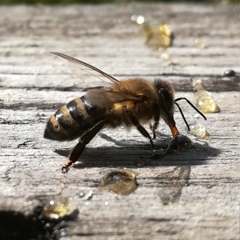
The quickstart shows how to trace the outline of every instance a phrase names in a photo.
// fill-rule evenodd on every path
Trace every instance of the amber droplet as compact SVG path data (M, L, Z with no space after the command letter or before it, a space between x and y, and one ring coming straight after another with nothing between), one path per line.
M206 91L203 86L201 80L197 80L193 85L195 90L197 90L195 94L195 104L198 109L203 113L219 113L220 111L220 109L213 98L210 92Z
M200 139L211 140L211 138L210 134L206 131L205 127L200 124L194 124L196 125L192 125L191 124L189 133L194 136Z
M121 195L128 195L135 191L137 189L138 185L136 180L136 176L140 174L136 172L131 170L115 170L117 171L112 171L104 176L101 180L100 187L101 188L107 191L115 193Z
M171 46L172 46L173 40L173 34L168 24L151 25L150 23L146 22L143 25L143 31L146 39L145 44L149 47L157 50L161 49L165 49Z
M46 218L50 220L56 220L73 219L77 216L79 212L75 205L67 198L58 198L60 199L50 200L48 204L47 204L43 207L42 216L44 218Z
M132 15L131 17L131 21L141 26L143 30L143 33L146 39L145 44L146 45L150 48L157 50L165 49L171 46L172 46L174 36L172 31L169 26L170 25L165 24L153 23L145 20L145 17L141 15Z

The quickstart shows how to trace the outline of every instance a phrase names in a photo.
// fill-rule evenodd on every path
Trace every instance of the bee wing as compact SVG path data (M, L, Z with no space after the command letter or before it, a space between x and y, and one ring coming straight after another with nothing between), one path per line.
M56 52L52 52L52 53L65 59L68 61L69 67L75 76L77 76L81 78L85 78L87 74L87 76L93 76L96 78L100 79L101 81L109 83L109 79L112 83L118 84L119 82L118 80L110 75L91 65L87 63L72 57L61 53Z
M139 101L139 98L135 97L125 93L113 91L114 90L97 89L93 89L95 90L88 90L85 96L91 103L91 104L102 107L110 108L116 103L121 103L127 101L132 101L134 102Z

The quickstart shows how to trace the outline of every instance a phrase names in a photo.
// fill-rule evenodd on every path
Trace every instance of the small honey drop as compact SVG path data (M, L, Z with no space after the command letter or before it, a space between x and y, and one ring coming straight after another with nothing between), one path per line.
M189 133L194 136L200 139L211 140L211 138L210 134L206 131L205 127L200 124L197 124L190 126L190 130Z
M58 198L60 199L50 200L49 203L44 206L42 212L42 217L50 220L69 219L74 219L78 214L78 210L74 204L67 198Z

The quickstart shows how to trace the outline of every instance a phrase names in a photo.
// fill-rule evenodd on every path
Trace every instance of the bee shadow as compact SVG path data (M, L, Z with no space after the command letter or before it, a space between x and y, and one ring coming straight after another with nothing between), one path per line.
M191 149L190 149L168 153L166 153L169 143L172 139L167 135L161 134L160 139L158 138L155 144L156 149L156 155L152 158L152 151L148 143L144 144L137 142L130 141L129 139L118 141L105 134L100 133L100 137L110 142L114 143L115 147L99 147L95 148L90 146L87 146L80 158L80 161L74 164L74 168L97 167L118 167L125 168L123 167L137 168L145 166L147 167L170 166L187 166L200 165L207 164L207 158L218 156L221 152L221 150L212 147L207 144L209 143L198 141L194 141ZM66 157L69 155L70 149L56 149L55 152L61 155Z
M157 134L158 137L155 146L157 149L155 157L150 157L152 153L149 144L144 144L137 142L133 142L128 139L124 140L118 141L105 134L100 134L101 137L109 142L114 143L115 147L101 147L97 148L91 147L86 148L81 157L81 162L74 163L74 168L80 169L81 168L102 167L125 168L129 168L133 169L143 167L152 168L162 166L174 167L172 170L161 173L152 179L150 179L150 185L157 186L157 192L160 202L164 205L172 204L176 203L180 200L183 188L189 185L190 174L191 172L191 167L195 165L203 165L207 164L207 159L218 156L221 152L221 150L209 146L208 143L201 141L194 141L191 148L183 151L171 152L165 151L168 147L169 143L172 139L167 135L161 134ZM54 151L61 155L66 156L69 154L69 150L57 149Z

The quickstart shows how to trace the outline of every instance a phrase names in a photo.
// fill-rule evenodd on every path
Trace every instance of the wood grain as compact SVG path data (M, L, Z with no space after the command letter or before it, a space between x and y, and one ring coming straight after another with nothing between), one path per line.
M231 78L223 77L223 72L229 68L239 73L240 5L164 4L145 4L107 5L35 6L0 7L0 157L1 161L0 172L0 209L9 209L23 211L23 206L32 205L32 199L53 198L60 196L68 196L77 206L80 212L78 219L70 223L67 229L68 235L62 239L72 240L79 239L213 239L239 239L240 214L239 201L240 186L239 141L240 136L239 117L239 76ZM81 159L66 176L59 171L70 149L76 142L53 142L43 139L43 133L47 120L60 106L76 97L84 95L84 89L98 85L98 81L93 80L85 82L73 77L63 60L50 54L53 50L71 55L96 66L120 79L137 76L141 76L148 79L161 78L172 82L176 90L176 97L182 96L193 100L192 80L202 79L206 88L213 92L213 96L221 109L220 113L207 115L207 123L202 119L184 102L180 103L189 123L200 122L212 136L211 142L200 141L189 135L179 112L176 110L175 119L182 134L186 135L193 140L194 145L192 149L163 156L150 161L145 161L151 153L149 143L134 128L132 131L104 129L88 146ZM148 21L165 22L170 25L175 35L173 46L165 51L171 56L172 62L163 60L161 51L154 51L145 46L140 27L132 23L130 19L133 14L144 15ZM137 179L139 186L135 192L128 196L120 196L98 190L100 180L108 171L124 168L131 169L140 173ZM155 143L160 154L171 139L169 130L165 124L161 122ZM93 191L93 197L88 200L82 198L82 193ZM199 48L195 43L196 39L205 43L207 48Z

